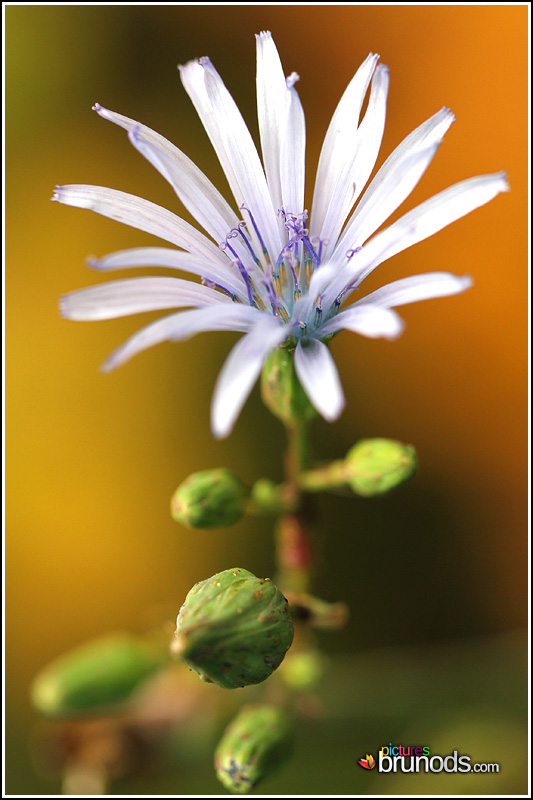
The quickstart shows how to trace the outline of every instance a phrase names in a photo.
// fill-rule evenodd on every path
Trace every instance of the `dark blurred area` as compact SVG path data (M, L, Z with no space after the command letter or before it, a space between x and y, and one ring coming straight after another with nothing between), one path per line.
M93 214L49 203L55 183L92 183L141 195L188 218L165 181L131 147L124 133L90 110L96 101L162 132L194 160L229 199L225 178L178 76L176 64L209 54L257 139L254 32L271 29L287 74L296 69L307 126L307 203L311 202L314 175L323 137L338 99L367 52L378 52L391 71L387 126L377 166L410 131L446 104L458 119L402 212L456 182L475 175L507 170L512 191L385 264L365 284L365 291L410 274L440 270L473 275L474 289L460 296L405 307L406 332L394 344L343 333L331 345L347 395L347 409L335 426L319 421L313 429L313 446L318 461L342 457L358 438L384 436L414 444L419 456L419 475L395 494L370 499L331 495L320 499L319 554L314 590L321 598L347 601L352 612L346 630L321 635L321 646L332 657L320 706L303 727L295 761L264 787L271 793L442 794L510 794L527 792L526 645L522 632L527 623L527 143L528 9L522 6L10 6L6 8L6 356L7 473L6 488L6 788L9 794L49 794L59 791L58 773L39 767L38 720L29 703L29 684L44 664L77 643L114 629L145 630L175 617L192 583L236 565L265 577L274 571L270 521L244 521L226 531L186 531L169 518L170 494L190 472L227 465L249 483L264 476L280 480L284 433L254 392L229 439L215 442L209 430L209 405L216 376L237 335L207 334L185 343L155 347L107 377L97 370L108 353L147 321L146 315L84 326L59 319L58 297L102 279L84 267L86 257L156 242L148 236ZM122 794L200 794L220 791L210 767L213 738L221 732L217 714L212 728L165 745L150 768L134 777L120 774L110 790ZM481 761L501 761L499 776L378 776L361 770L356 760L393 740L407 744L423 740L437 753L461 749Z

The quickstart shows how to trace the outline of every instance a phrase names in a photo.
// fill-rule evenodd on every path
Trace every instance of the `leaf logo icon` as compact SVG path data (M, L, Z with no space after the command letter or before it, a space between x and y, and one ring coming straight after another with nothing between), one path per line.
M373 769L375 766L375 760L372 755L367 754L365 758L358 761L359 765L366 769Z

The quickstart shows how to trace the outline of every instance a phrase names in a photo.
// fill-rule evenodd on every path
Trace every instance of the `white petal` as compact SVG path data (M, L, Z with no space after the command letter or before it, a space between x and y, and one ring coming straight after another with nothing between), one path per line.
M176 269L194 274L219 285L224 288L244 302L248 304L248 295L241 276L236 273L236 269L228 262L227 269L192 254L168 248L134 248L112 253L99 259L94 258L88 259L88 265L95 270L102 271L152 266Z
M268 185L276 210L282 207L282 196L280 176L281 153L283 136L286 127L289 99L282 64L271 34L267 31L256 36L257 50L257 101L259 128L263 159Z
M73 292L62 297L60 307L62 316L74 320L98 320L115 318L146 311L187 306L202 307L220 303L231 304L230 298L211 288L182 279L167 277L145 277L114 281Z
M426 201L399 219L379 235L391 243L386 256L388 258L427 238L453 222L493 199L500 192L510 190L504 172L492 175L478 176L454 185ZM369 273L365 271L364 278ZM358 281L363 278L358 276Z
M401 204L409 195L421 178L436 152L444 135L454 120L454 116L448 109L444 108L412 132L393 152L381 167L357 206L338 243L338 247L346 249L361 246Z
M329 308L342 292L342 303L347 299L347 287L353 287L360 280L359 276L367 274L388 257L389 252L403 236L403 232L396 230L396 235L390 239L381 234L376 235L370 242L356 252L348 260L345 255L341 262L340 253L338 249L331 260L317 271L317 277L313 276L311 287L316 294L321 294L323 309Z
M203 58L197 64L195 71L200 68L204 83L200 115L225 170L237 188L235 195L239 204L244 203L253 216L259 229L272 263L276 263L281 247L281 242L276 215L261 163L250 133L233 99L209 59ZM193 99L190 81L184 82L185 87ZM200 76L196 75L193 91ZM182 69L182 76L189 65ZM215 127L216 134L212 135Z
M380 288L359 300L353 307L361 308L368 304L385 308L390 308L418 301L457 294L464 291L472 286L472 279L468 276L459 277L449 273L435 272L411 276L391 283Z
M342 290L342 284L346 287L354 283L360 283L380 264L394 255L432 235L454 221L488 202L501 192L510 189L504 172L491 175L480 176L466 180L447 189L415 208L383 231L372 238L340 271L328 289L328 302L333 302L334 297ZM333 256L332 261L337 263L341 257L339 249Z
M339 177L344 169L344 153L346 139L350 140L355 136L359 121L359 117L364 99L379 57L370 53L348 85L333 115L325 137L320 156L314 191L310 224L311 236L320 235L333 190Z
M367 110L357 132L338 146L343 163L343 167L332 189L330 202L326 212L319 236L324 241L323 258L327 256L333 249L344 224L355 202L363 190L375 165L384 132L387 96L389 83L389 72L387 67L381 64L377 67L372 82L372 86Z
M345 402L343 391L335 364L327 346L317 339L310 339L306 345L298 344L295 351L295 368L297 376L312 404L326 420L331 421L335 420L343 410Z
M238 225L239 219L219 192L198 167L181 151L164 137L147 127L135 121L95 104L94 108L100 116L113 122L128 131L132 143L169 182L186 208L204 228L217 242L224 241L227 233Z
M230 161L225 150L214 113L211 102L207 95L204 76L204 68L199 61L192 61L183 66L179 66L180 76L184 87L193 103L212 144L225 174L238 207L244 202L240 188Z
M265 317L256 327L235 345L225 362L216 383L211 408L211 426L214 437L223 438L230 433L243 405L261 372L266 356L286 338L289 332L287 327L280 325L275 317Z
M85 185L67 185L57 187L52 199L67 205L88 209L107 217L159 237L187 250L224 266L228 263L227 258L220 249L192 226L166 209L141 198L116 190L102 187Z
M282 147L281 162L281 179L283 207L289 214L301 214L304 209L305 169L305 147L306 143L305 120L303 109L297 92L293 84L297 76L289 76L287 83L290 103L288 113L287 124Z
M324 324L320 331L320 335L327 335L345 329L372 338L384 338L393 339L400 335L404 328L404 322L395 312L377 305L364 305L354 304Z
M111 354L102 366L103 372L108 372L116 368L140 352L154 345L164 341L182 341L205 331L229 330L246 332L252 328L261 312L253 307L233 303L222 306L211 306L207 308L184 311L165 317L150 324L137 332Z

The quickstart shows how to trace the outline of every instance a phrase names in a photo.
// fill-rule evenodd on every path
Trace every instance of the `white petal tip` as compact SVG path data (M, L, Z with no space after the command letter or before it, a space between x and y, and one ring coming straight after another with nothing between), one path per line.
M447 107L443 107L441 110L442 114L447 116L450 120L450 124L456 121L456 118L454 113Z
M227 437L231 432L233 425L224 424L220 421L212 418L211 423L211 431L214 438L218 439L222 439Z
M300 77L298 73L294 72L292 72L286 79L286 85L288 89L292 89L294 86L296 82L300 80Z
M392 321L391 319L391 324L388 330L384 330L381 334L377 334L375 338L383 338L388 341L394 341L403 333L405 328L405 324L404 320L395 313L395 319Z
M272 39L272 35L270 31L262 31L258 34L256 34L256 39L260 39L265 40Z
M100 113L102 110L102 106L98 103L97 102L93 104L92 109L98 113Z
M116 368L117 364L115 364L113 359L110 357L101 364L99 368L100 372L104 374L108 374Z
M141 131L141 125L137 125L131 129L128 133L128 137L131 143L135 145L142 139L140 135Z
M87 257L85 262L88 267L95 270L99 270L100 268L100 259L99 259L95 256L91 256Z
M342 403L328 410L322 409L321 413L324 419L328 422L335 422L341 415L344 410L345 406L345 402L344 397Z
M180 73L188 72L196 66L202 65L209 60L206 56L197 59L193 59L187 62L183 65L179 64L178 69Z
M507 176L507 174L503 171L497 174L500 180L501 190L502 191L510 191L510 185Z
M69 295L64 295L60 297L59 304L59 309L61 317L68 319L72 318L71 317L71 313Z

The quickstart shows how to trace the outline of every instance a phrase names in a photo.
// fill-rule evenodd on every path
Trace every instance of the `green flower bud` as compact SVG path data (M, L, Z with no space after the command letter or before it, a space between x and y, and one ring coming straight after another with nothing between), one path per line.
M261 682L268 678L282 661L293 640L294 631L286 599L269 579L259 579L245 569L233 568L217 574L211 578L196 584L189 592L178 616L175 642L171 648L174 655L182 657L186 664L205 681L214 683L223 688L231 689Z
M189 528L213 528L232 525L240 520L245 512L249 491L238 476L226 468L219 468L191 474L177 489L171 499L171 514L174 519Z
M286 485L278 485L266 478L262 478L255 482L251 489L251 502L248 508L248 513L265 514L274 514L276 515L289 512L294 512L298 506L298 499L293 488Z
M126 700L140 684L160 667L168 657L167 646L162 647L126 634L114 634L87 643L67 653L47 666L34 680L31 690L32 703L38 711L49 716L66 716L101 710Z
M320 681L323 675L325 667L325 662L323 657L317 650L308 650L299 652L289 653L279 673L279 674L285 685L294 691L304 691L314 689Z
M348 453L345 460L347 480L353 491L359 495L370 496L386 493L408 480L416 473L417 467L416 453L413 447L393 440L377 439L360 440Z
M267 358L262 372L261 385L262 399L271 412L286 425L290 426L314 419L317 414L300 384L295 372L293 353L285 347L273 350Z
M247 793L262 780L267 777L291 755L293 743L293 729L287 714L281 709L264 705L250 705L242 708L238 715L230 724L224 733L215 753L215 767L217 776L224 786L232 792L243 794Z

